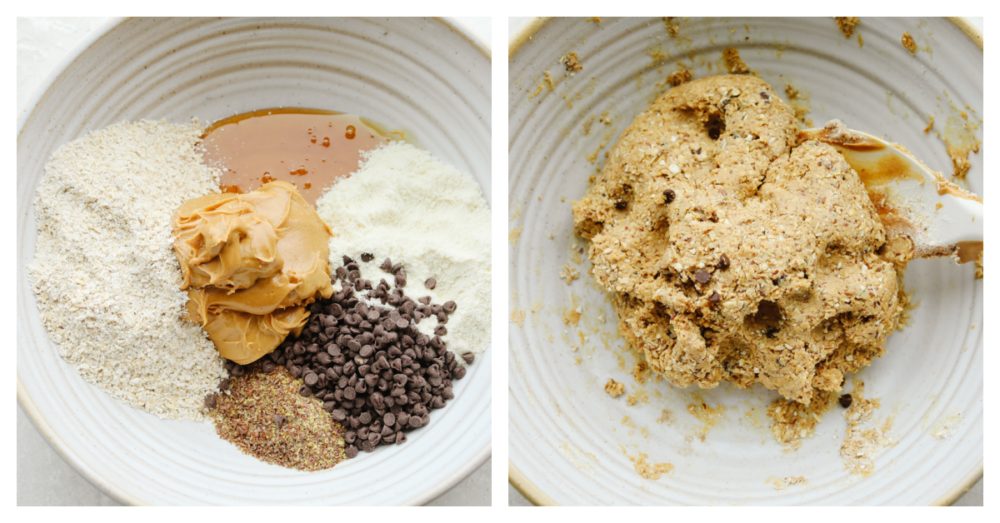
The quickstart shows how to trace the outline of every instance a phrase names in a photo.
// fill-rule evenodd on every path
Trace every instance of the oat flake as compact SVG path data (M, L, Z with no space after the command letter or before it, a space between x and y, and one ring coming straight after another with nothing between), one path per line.
M85 379L122 402L165 418L200 420L203 398L226 375L220 355L199 325L180 318L188 296L180 290L181 271L171 245L172 215L186 200L218 191L219 172L202 164L201 154L196 147L203 130L197 121L181 126L163 122L143 121L113 125L61 146L50 159L36 193L37 243L34 261L28 270L42 321L62 357Z

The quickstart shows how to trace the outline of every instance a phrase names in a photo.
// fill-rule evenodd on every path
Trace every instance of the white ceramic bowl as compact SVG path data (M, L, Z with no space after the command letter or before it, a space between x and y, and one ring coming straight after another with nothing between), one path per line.
M950 504L983 474L983 283L974 279L972 265L958 266L948 260L914 261L906 272L906 286L920 303L909 328L890 337L887 354L861 373L868 397L882 398L876 417L895 416L892 434L899 442L877 458L875 472L863 479L846 473L839 452L846 425L839 407L829 413L799 451L787 453L770 437L765 409L776 393L758 387L749 392L725 385L712 390L678 389L661 382L644 384L650 402L627 407L623 397L613 399L601 388L609 376L626 384L629 393L638 388L616 359L624 352L613 308L587 273L589 262L579 266L582 277L568 287L557 275L571 258L574 241L570 203L585 194L588 177L597 171L585 156L608 150L635 115L656 97L658 86L682 58L699 77L720 73L722 48L736 46L745 62L780 91L789 82L809 98L811 117L818 125L832 118L903 144L937 171L952 172L942 139L923 133L927 115L934 115L938 131L954 123L961 108L977 123L983 112L983 58L981 34L966 22L937 19L863 19L858 29L864 43L844 38L832 19L677 19L679 37L671 38L661 20L604 18L600 23L578 19L536 20L511 39L509 66L509 229L523 229L515 245L509 246L510 312L526 311L523 327L509 324L510 481L533 502L541 504ZM684 441L705 426L685 410L696 398L726 407L722 421L708 431L705 441ZM648 462L672 462L677 468L657 481L641 479L618 445L634 456L638 450L649 455ZM983 152L972 155L969 188L983 195ZM930 437L937 423L952 416L959 420L951 438L940 440ZM558 60L571 50L577 52L584 69L569 78ZM803 475L809 483L777 491L767 479ZM910 32L921 49L914 58L899 43L904 30ZM564 311L581 306L580 327L567 327L562 320ZM587 136L582 123L607 111L612 125L595 122ZM534 94L549 70L557 85ZM673 423L657 424L663 408L673 411ZM581 345L578 330L590 337L575 353L570 345ZM624 369L631 369L634 359L626 353ZM663 52L662 73L654 57Z
M81 379L57 354L42 325L24 267L33 260L36 225L31 203L46 160L57 147L88 132L123 120L156 119L187 123L193 115L205 122L256 109L272 107L313 107L362 115L382 124L403 127L422 147L477 179L488 202L491 198L490 50L468 31L448 21L433 19L284 19L131 19L112 22L82 45L48 83L18 122L18 270L17 347L18 397L26 412L55 448L89 480L120 501L133 504L423 504L446 491L489 458L491 451L491 349L473 367L455 389L456 398L435 415L431 425L413 433L405 445L386 447L321 472L306 473L262 463L217 437L211 424L165 420L123 405Z

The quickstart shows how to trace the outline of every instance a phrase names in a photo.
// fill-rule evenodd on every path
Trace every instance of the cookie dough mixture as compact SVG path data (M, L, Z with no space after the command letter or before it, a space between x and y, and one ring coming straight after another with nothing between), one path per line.
M743 388L758 382L796 402L808 405L817 391L840 391L846 372L855 372L883 353L887 336L895 330L903 309L900 298L901 266L887 260L886 233L859 177L833 147L814 140L799 142L794 112L765 81L751 76L714 76L673 87L637 117L615 145L602 172L583 199L572 205L576 232L591 241L589 252L595 279L611 293L624 337L645 355L652 369L676 385L713 388L726 379Z

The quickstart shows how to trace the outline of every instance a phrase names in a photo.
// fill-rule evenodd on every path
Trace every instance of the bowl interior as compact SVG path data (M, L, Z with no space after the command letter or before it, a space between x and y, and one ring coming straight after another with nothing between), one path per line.
M392 129L402 129L415 142L476 179L491 202L490 95L490 53L461 28L439 19L135 19L123 20L90 43L52 82L21 126L18 139L18 395L27 412L56 448L90 480L123 502L159 504L348 504L425 503L451 487L489 457L491 436L490 349L455 388L456 398L436 414L430 426L413 433L406 445L385 447L322 472L304 473L259 462L217 437L211 424L164 420L121 404L83 380L59 356L41 324L25 268L33 260L36 225L32 208L35 188L50 154L59 146L88 132L123 120L160 119L180 123L197 116L203 123L255 109L274 107L313 107L361 115Z
M515 321L510 322L510 463L523 477L518 486L531 499L549 498L558 504L927 504L947 501L954 489L969 486L983 471L983 283L974 279L972 264L957 266L949 260L917 260L906 270L905 285L919 303L908 328L889 337L888 354L860 373L868 398L882 398L876 420L893 419L891 434L898 442L877 457L875 471L865 479L846 473L839 453L846 425L839 407L829 413L800 450L786 454L770 435L766 407L778 394L760 387L745 391L726 384L712 390L680 389L657 380L638 385L630 374L636 359L617 331L617 317L606 295L589 277L584 241L573 235L570 203L585 194L590 176L599 172L604 156L634 117L665 90L665 77L683 63L697 78L727 72L720 55L725 47L735 47L749 67L782 93L787 84L798 90L800 103L817 126L832 118L904 145L934 170L952 172L944 141L982 140L983 50L953 22L942 19L864 19L851 39L843 37L833 19L627 19L604 18L602 22L552 18L527 38L514 37L510 63L509 105L510 311ZM647 462L671 462L676 468L655 482L638 476L627 456L648 453ZM701 402L724 409L720 420L710 428L686 410ZM627 407L624 396L613 399L602 388L608 377L626 384L626 392L649 399ZM983 151L970 155L969 189L983 195ZM570 76L559 60L576 51L583 69ZM770 479L803 476L808 483L776 490ZM558 277L566 263L580 270L581 278L568 285ZM920 50L912 57L899 43L904 30L914 37ZM930 434L945 421L955 425L953 436L936 440ZM581 313L578 326L569 318L575 309ZM667 32L672 24L679 26L676 37ZM934 129L923 132L933 115Z

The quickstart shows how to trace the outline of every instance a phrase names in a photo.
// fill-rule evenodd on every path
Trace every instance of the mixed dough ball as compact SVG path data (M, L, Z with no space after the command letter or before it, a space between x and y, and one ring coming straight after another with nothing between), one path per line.
M794 112L765 81L753 76L706 77L671 89L635 118L614 147L604 168L583 199L573 204L575 232L591 241L589 252L594 278L612 294L620 329L627 341L644 353L651 368L677 386L714 387L726 379L744 388L758 382L794 401L809 404L815 390L840 391L846 372L855 372L883 353L888 335L896 329L903 307L900 296L901 268L886 251L886 232L860 179L834 147L814 140L799 142Z

